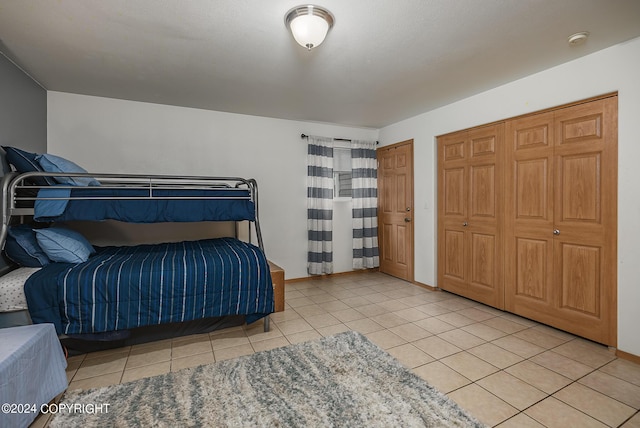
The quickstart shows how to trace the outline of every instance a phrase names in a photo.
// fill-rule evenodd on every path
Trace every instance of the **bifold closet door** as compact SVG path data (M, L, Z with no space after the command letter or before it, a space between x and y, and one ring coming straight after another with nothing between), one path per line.
M484 127L442 136L438 140L438 287L500 309L504 308L503 269L503 242L502 227L504 206L503 201L503 145L504 125L501 123Z
M506 125L507 166L505 236L505 309L607 345L616 346L617 286L617 97L610 97L541 114L508 121Z
M551 312L556 305L553 270L554 188L554 132L553 128L554 114L551 112L508 121L506 127L507 165L505 191L506 198L505 235L505 310L517 313L537 319L543 314Z

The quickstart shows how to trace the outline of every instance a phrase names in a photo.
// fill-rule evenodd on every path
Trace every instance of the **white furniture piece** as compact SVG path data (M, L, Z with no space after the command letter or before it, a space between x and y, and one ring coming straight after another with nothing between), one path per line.
M65 370L67 363L53 324L37 324L0 329L0 405L2 409L0 413L0 427L27 427L38 415L42 405L48 403L67 388L68 383Z

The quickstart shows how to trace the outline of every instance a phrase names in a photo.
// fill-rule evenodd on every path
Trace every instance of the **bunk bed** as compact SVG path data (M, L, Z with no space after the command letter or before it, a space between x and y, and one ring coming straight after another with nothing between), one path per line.
M10 162L17 171L6 172L2 179L2 225L0 241L6 253L18 251L25 253L10 258L22 266L9 274L22 278L31 323L52 322L63 343L82 352L205 331L264 319L264 330L269 331L269 314L274 311L274 295L268 260L265 256L258 215L258 188L255 180L235 177L223 177L102 174L90 174L71 162L71 167L42 169L35 158L30 158L27 166L20 164L24 159ZM95 247L75 231L59 227L59 222L80 221L100 222L105 219L133 223L180 222L235 222L236 236L154 244ZM238 239L238 230L246 225L245 240Z

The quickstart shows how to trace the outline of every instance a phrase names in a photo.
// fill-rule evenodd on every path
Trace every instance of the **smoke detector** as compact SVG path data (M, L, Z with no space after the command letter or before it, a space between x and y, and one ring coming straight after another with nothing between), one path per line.
M587 32L578 32L568 37L568 42L570 46L575 46L581 44L585 42L589 35L589 33Z

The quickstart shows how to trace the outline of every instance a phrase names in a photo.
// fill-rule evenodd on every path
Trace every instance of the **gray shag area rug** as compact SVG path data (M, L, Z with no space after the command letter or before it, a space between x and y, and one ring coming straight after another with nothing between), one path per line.
M60 402L90 410L92 405L109 403L108 412L92 413L71 412L57 413L50 423L50 427L134 427L339 427L483 427L480 423L448 398L359 333L351 331L313 341L298 344L118 385L83 391L68 391Z

